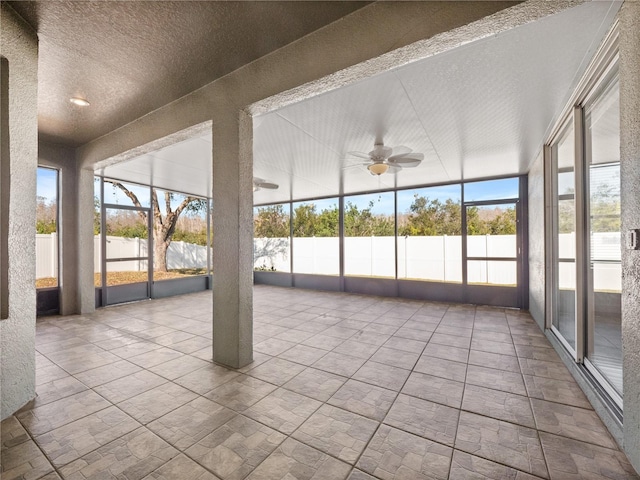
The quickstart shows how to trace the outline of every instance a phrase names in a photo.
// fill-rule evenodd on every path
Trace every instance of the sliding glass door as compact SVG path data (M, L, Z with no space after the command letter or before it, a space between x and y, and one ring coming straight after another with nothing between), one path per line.
M619 90L615 57L595 85L591 87L566 121L548 150L549 183L551 214L551 231L548 239L550 252L550 327L578 363L583 365L618 406L622 407L621 280L620 142Z

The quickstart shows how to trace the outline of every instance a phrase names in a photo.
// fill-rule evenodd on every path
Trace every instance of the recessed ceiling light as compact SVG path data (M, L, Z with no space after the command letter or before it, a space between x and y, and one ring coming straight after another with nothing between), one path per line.
M90 103L85 99L78 97L72 97L71 99L70 97L70 102L78 106L82 106L85 107L90 105Z

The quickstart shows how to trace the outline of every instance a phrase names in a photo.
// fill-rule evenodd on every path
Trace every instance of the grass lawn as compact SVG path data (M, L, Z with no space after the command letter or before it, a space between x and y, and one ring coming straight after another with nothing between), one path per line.
M107 272L107 283L109 286L126 284L130 283L145 282L149 279L147 272L127 271L121 272ZM206 275L206 268L186 268L184 269L176 269L165 272L154 272L154 281L158 281L186 277L196 275ZM50 277L36 279L36 288L48 288L57 286L57 278ZM97 287L101 286L101 273L94 273L94 285Z

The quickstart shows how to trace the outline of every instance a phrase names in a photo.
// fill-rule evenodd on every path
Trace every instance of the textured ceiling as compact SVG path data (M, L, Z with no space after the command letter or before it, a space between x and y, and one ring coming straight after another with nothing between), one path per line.
M38 1L11 1L10 5L39 33L39 92L38 96L39 130L42 139L71 146L78 146L105 134L197 89L230 72L344 16L364 6L369 2L316 1L292 2L267 1ZM92 105L81 109L69 103L69 98L75 96L86 98Z
M544 19L430 58L254 119L254 175L280 185L279 190L260 190L253 195L256 204L302 199L473 179L486 177L526 173L530 163L542 147L548 133L615 18L620 2L589 2ZM370 151L376 138L381 138L389 146L404 145L426 156L420 167L402 171L396 175L372 176L361 167L346 167L349 151ZM193 176L184 157L166 155L165 162L174 163L173 173L165 180L190 186L189 193L208 194L211 176ZM136 174L138 181L151 181L160 187L182 189L161 182L150 162L144 158L106 168L104 174L130 180L137 162L143 165ZM190 153L194 162L211 165L211 144L200 138Z

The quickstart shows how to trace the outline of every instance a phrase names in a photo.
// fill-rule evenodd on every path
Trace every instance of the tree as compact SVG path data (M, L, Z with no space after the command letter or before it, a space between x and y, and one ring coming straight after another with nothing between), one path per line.
M206 200L202 198L193 196L183 196L177 207L173 210L172 203L179 198L178 194L167 191L163 191L164 209L164 216L161 208L157 190L152 187L151 194L151 212L153 220L152 224L154 257L154 271L167 272L167 252L173 238L180 215L184 212L200 212L206 208ZM114 181L109 181L114 187L122 191L132 202L137 207L143 207L136 195L120 182ZM138 215L142 220L146 227L147 215L145 211L137 211Z
M459 202L455 202L449 198L444 203L437 199L431 200L427 197L416 194L412 203L409 209L409 215L399 229L399 235L424 236L460 235L461 231L461 208Z
M57 204L55 200L48 202L46 198L41 196L37 196L36 213L36 234L50 234L57 231Z
M254 236L265 238L288 238L290 235L289 214L284 211L284 205L280 204L257 208L257 215L254 216Z
M344 220L344 233L345 237L382 236L391 236L395 235L395 228L393 216L375 214L371 211L375 205L375 201L371 200L366 208L360 209L350 201L345 205Z

